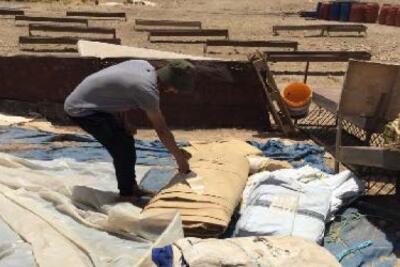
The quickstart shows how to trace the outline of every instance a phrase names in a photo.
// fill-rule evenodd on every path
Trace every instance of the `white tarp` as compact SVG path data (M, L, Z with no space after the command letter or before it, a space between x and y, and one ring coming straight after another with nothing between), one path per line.
M294 266L321 267L339 267L340 265L332 254L322 247L310 241L297 237L279 236L268 237L264 236L252 237L220 239L209 239L187 238L179 240L173 244L173 252L174 266L182 266L178 263L183 260L191 267L218 267L223 266L240 267L244 266L249 267L290 267Z
M99 162L88 162L82 163L69 159L60 159L48 161L27 160L0 153L0 218L27 243L16 246L21 240L11 239L7 244L0 243L0 265L8 258L1 255L12 255L22 249L26 256L20 259L19 266L28 266L30 245L36 262L40 266L151 266L151 247L156 246L163 246L171 243L183 237L182 226L179 216L175 213L168 213L152 217L142 217L141 209L128 203L114 203L117 196L115 191L117 187L111 163ZM138 173L143 173L145 169L139 167ZM0 236L1 241L7 236ZM7 232L0 231L1 235Z
M18 124L23 123L29 122L33 120L32 118L28 118L24 117L11 115L0 113L0 126L9 126Z
M80 56L85 57L111 58L118 57L130 57L144 59L178 59L201 60L218 60L220 61L224 59L206 57L189 55L172 52L158 50L152 49L118 45L83 40L79 40L77 45L79 54Z

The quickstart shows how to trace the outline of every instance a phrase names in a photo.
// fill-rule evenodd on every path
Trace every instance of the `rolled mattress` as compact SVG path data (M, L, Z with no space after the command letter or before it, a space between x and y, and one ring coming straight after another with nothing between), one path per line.
M182 217L184 230L186 236L204 237L216 237L225 231L231 219L232 214L239 203L248 178L250 166L246 156L253 155L260 155L261 151L245 142L234 140L232 141L226 141L202 143L193 143L184 149L192 155L189 161L192 173L185 175L176 175L167 186L158 193L143 210L144 215L154 215L168 212L172 210L177 210Z

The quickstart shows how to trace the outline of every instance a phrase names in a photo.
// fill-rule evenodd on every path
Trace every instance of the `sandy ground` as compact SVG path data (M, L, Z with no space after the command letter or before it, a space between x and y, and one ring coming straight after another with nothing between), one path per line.
M135 32L134 27L134 18L196 20L202 21L204 28L224 28L229 29L231 39L290 40L298 41L300 45L299 50L366 50L371 52L374 60L393 62L400 62L400 27L395 27L376 24L368 24L368 34L364 37L335 34L329 37L316 37L314 32L284 32L277 36L273 36L271 26L281 24L305 24L322 23L317 20L306 20L294 14L301 10L314 10L317 0L283 0L275 1L253 0L249 1L225 0L212 1L206 0L176 0L172 1L154 0L155 7L128 4L113 7L105 6L106 0L102 0L99 6L95 6L93 2L82 3L78 2L18 2L0 1L0 6L24 8L27 15L63 16L66 10L95 10L126 11L129 21L101 20L90 21L90 26L100 26L115 27L117 31L117 36L123 40L121 44L198 55L203 55L203 44L169 44L151 43L147 41L147 34L143 32ZM27 35L27 25L16 25L12 18L4 19L0 20L0 55L26 54L30 52L21 51L17 41L19 36ZM222 58L239 59L246 60L246 54L255 50L253 49L239 48L235 49L227 47L221 48L209 48L210 54L206 55ZM329 76L325 77L310 77L309 83L312 87L325 88L340 88L343 79L339 76ZM342 71L346 70L346 64L336 63L328 63L326 64L311 64L310 71ZM303 63L295 64L278 63L271 67L276 70L294 70L301 71L305 68ZM277 81L281 87L295 80L301 80L302 76L278 76ZM380 0L379 3L387 3L400 4L400 0L384 1Z

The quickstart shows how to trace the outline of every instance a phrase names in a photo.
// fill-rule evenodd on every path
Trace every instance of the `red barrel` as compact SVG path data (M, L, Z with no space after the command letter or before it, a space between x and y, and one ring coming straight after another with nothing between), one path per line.
M390 4L383 4L381 8L380 15L379 13L378 23L381 24L386 24L386 18L389 10L391 6Z
M387 17L386 15L385 24L388 25L395 26L396 24L396 20L397 12L399 8L398 6L391 6L388 10Z
M371 3L367 3L365 7L365 22L370 23L375 23L377 20L379 13L379 9L380 7L378 3L374 2L369 2Z
M364 3L353 3L351 9L349 21L354 22L365 22L365 18L366 4Z
M329 20L327 19L329 19L331 3L325 2L321 3L321 5L319 15L319 19Z

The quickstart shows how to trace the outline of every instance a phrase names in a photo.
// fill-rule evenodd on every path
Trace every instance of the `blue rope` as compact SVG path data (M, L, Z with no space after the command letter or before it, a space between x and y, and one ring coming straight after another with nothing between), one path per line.
M344 250L340 253L336 255L336 259L340 262L348 255L353 253L357 251L368 247L372 245L373 244L372 240L368 240L361 243L354 247L354 246L350 248Z

